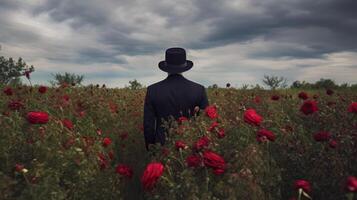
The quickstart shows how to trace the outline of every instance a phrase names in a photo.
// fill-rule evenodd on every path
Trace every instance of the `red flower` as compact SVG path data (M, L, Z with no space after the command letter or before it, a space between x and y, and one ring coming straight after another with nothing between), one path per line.
M24 104L22 102L14 100L12 100L12 101L8 103L8 108L12 110L19 110L23 108L24 108Z
M331 134L329 132L325 131L321 131L319 132L314 134L314 136L313 136L315 141L320 142L328 141L331 137Z
M217 132L217 136L218 138L222 138L225 137L225 130L222 128L220 128Z
M69 129L72 130L74 128L73 123L68 119L66 118L61 121L63 125L64 126Z
M152 190L156 183L164 172L164 167L162 163L157 162L153 162L149 164L148 164L141 178L141 182L145 190Z
M329 145L331 148L336 148L338 144L336 140L330 140Z
M274 96L271 96L271 100L272 100L276 101L280 99L280 96L276 95L272 95Z
M210 105L212 106L207 106L205 109L205 111L207 115L208 116L212 119L216 118L218 117L217 110L215 105Z
M105 147L109 146L112 142L110 138L106 137L103 139L102 146Z
M185 149L187 145L186 144L186 143L180 140L179 140L175 142L175 146L177 150L181 149Z
M189 168L190 167L198 167L202 164L202 160L200 156L196 155L191 155L186 158L186 162Z
M209 128L208 127L208 131L212 131L213 129L219 125L220 124L216 121L213 121Z
M108 157L112 160L114 159L114 151L112 150L111 149L108 153Z
M15 169L17 172L21 172L24 168L24 165L20 164L15 164Z
M357 102L352 102L349 106L348 108L348 112L353 113L357 113Z
M312 114L313 113L317 111L318 111L317 102L312 100L308 100L304 102L300 109L300 111L304 113L306 115Z
M120 138L123 140L127 138L128 137L128 133L127 132L123 132L125 133L120 134Z
M244 121L249 124L259 126L261 122L264 119L259 115L258 115L254 109L247 109L244 114Z
M99 165L101 170L102 170L106 169L109 165L109 162L105 155L102 153L98 153Z
M311 191L311 187L309 182L305 180L301 179L297 180L296 180L294 184L294 188L298 190L299 189L301 188L302 189L307 193L310 193Z
M45 86L40 86L38 90L40 94L41 93L43 93L41 94L46 93L47 89L47 87Z
M223 169L216 168L218 169L214 169L213 172L215 175L220 175L224 173L226 171Z
M261 98L258 96L257 95L254 99L254 101L257 105L258 104L261 102Z
M8 96L9 96L13 95L13 91L11 87L8 87L4 89L3 92Z
M224 159L219 155L218 154L213 152L209 150L208 150L204 152L203 155L204 164L209 167L213 168L214 170L219 169L224 171L225 167L226 169L226 164Z
M271 141L275 141L276 136L275 135L274 133L266 129L260 129L257 133L257 134L256 138L258 142L262 142L266 140L267 139Z
M329 89L327 89L326 92L327 95L331 96L334 92L333 90Z
M308 94L305 92L300 92L298 95L299 98L305 100L308 98Z
M353 176L349 176L347 179L346 184L346 189L350 192L357 192L357 178Z
M40 111L36 111L38 112L30 112L27 114L27 118L28 122L30 122L32 124L44 124L48 122L49 118L49 117L48 113Z
M189 119L184 116L182 116L178 118L178 121L180 124L185 121L189 121L187 120Z
M118 164L116 167L116 173L117 173L128 178L132 178L133 174L133 170L127 165L123 164Z
M203 148L208 146L210 141L210 139L206 136L202 136L204 137L199 138L197 142L194 144L194 148L198 150L202 149Z

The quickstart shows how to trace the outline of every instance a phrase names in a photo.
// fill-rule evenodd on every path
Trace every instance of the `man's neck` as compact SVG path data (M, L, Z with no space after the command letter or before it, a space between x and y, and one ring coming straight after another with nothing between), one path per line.
M180 73L171 73L173 74L168 73L168 76L182 76L182 74Z

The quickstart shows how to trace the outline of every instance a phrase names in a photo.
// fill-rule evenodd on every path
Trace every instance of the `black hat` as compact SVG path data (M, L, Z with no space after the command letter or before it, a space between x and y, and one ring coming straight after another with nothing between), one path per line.
M183 48L175 47L174 48L170 48L166 50L165 56L165 60L164 61L160 61L158 65L161 70L166 72L173 73L180 73L188 70L192 68L193 64L193 62L189 60L186 60L186 53L184 49Z

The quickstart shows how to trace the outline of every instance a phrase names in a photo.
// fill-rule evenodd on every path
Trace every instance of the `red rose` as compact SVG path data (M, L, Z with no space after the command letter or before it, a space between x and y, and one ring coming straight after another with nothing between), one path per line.
M178 121L180 124L185 121L189 121L187 120L189 119L183 116L182 116L178 118Z
M116 173L126 177L128 178L132 178L133 174L133 170L128 166L124 164L118 164L116 167Z
M203 148L208 146L210 141L210 139L206 136L202 136L204 137L199 138L197 142L194 144L194 148L198 150L202 149Z
M304 102L300 109L300 111L304 113L306 115L312 114L313 113L317 111L318 111L317 102L312 100L308 100Z
M216 127L220 124L216 121L213 121L209 128L208 127L208 131L213 131L211 130L215 129L215 127Z
M109 165L109 162L105 155L102 153L98 153L98 157L100 169L102 170L106 169Z
M357 178L353 176L349 176L347 179L346 184L346 189L350 192L357 192Z
M200 156L196 155L191 155L186 158L186 162L189 168L190 167L198 167L202 164L202 160Z
M332 140L329 142L329 146L332 148L336 148L338 144L336 140Z
M219 155L209 150L208 150L204 152L203 155L204 164L208 167L210 167L214 169L214 170L218 169L223 170L226 168L226 164L224 159Z
M331 134L329 132L325 131L321 131L319 132L314 134L314 136L313 136L315 141L320 142L328 141L331 137Z
M254 109L247 109L244 114L244 120L246 123L254 125L259 126L263 119L260 115L258 115Z
M310 193L311 191L311 187L309 182L305 180L301 179L297 180L296 180L294 184L294 188L298 190L299 189L301 188L302 189L307 193Z
M257 105L258 104L261 102L261 98L258 96L257 95L254 99L254 101Z
M43 93L41 94L46 93L47 89L47 87L45 86L40 86L38 90L40 94L41 93Z
M219 169L214 169L213 172L215 175L220 175L224 173L225 171L226 170L222 169L217 168Z
M105 147L109 146L112 142L110 138L107 137L103 139L102 146Z
M48 122L49 118L49 117L48 113L40 111L36 111L38 112L30 112L27 114L27 118L28 122L30 122L32 124L44 124Z
M24 165L20 164L15 164L15 169L17 172L21 172L24 168Z
M357 113L357 102L352 102L349 106L348 108L348 112L353 113Z
M276 101L280 99L280 96L276 95L272 95L274 96L271 96L271 100L272 100Z
M331 96L334 92L333 90L329 89L327 89L326 92L327 95Z
M3 92L8 96L9 96L13 95L13 91L11 87L8 87L4 89Z
M208 116L212 119L216 118L218 117L217 110L215 105L210 105L212 106L207 106L205 109L205 111L207 115Z
M8 103L8 108L11 110L19 110L23 108L24 108L24 104L22 102L14 100L12 100L12 101Z
M157 162L153 162L153 163L148 164L141 178L141 182L145 190L152 190L156 183L164 172L164 167L162 163Z
M70 120L65 118L66 119L64 119L61 121L63 125L64 126L69 129L72 130L74 128L73 124Z
M258 142L262 142L266 140L267 139L271 141L275 141L276 136L275 135L273 132L266 129L261 129L257 132L257 136L256 137Z
M175 146L177 150L181 149L185 149L187 145L186 144L186 143L180 140L175 142Z
M225 130L222 128L220 128L217 132L217 136L218 138L222 138L225 137Z
M114 151L112 150L111 149L108 153L108 157L112 160L114 159Z
M298 95L299 98L305 100L308 98L308 94L305 92L300 92Z

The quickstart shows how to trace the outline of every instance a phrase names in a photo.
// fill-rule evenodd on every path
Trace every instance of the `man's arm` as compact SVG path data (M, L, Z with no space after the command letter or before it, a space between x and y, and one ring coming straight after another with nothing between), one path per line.
M143 120L144 130L145 144L148 151L148 145L150 144L154 144L155 142L155 123L156 117L153 105L152 98L149 87L148 86L146 93L144 107L144 122Z

